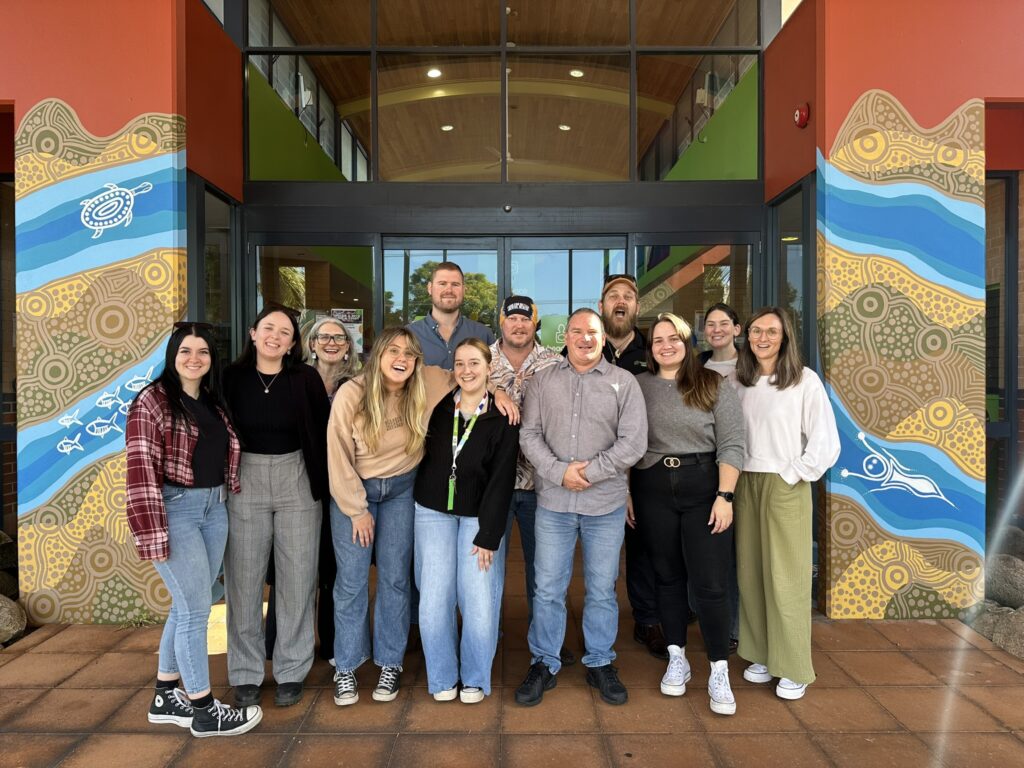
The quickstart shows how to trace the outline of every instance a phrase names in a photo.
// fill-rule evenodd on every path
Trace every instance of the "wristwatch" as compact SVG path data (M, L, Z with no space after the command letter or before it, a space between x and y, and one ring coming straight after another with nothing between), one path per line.
M722 490L716 492L716 496L723 498L726 502L731 503L733 502L735 494L733 492L721 491Z

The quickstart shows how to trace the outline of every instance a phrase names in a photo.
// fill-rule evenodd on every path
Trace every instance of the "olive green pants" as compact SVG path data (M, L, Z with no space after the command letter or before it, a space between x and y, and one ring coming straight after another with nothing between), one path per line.
M812 683L815 679L811 656L812 511L810 484L802 481L791 487L777 474L744 472L739 479L735 501L735 530L737 554L737 571L740 594L740 622L738 654L747 661L766 665L773 677L784 677L798 683Z

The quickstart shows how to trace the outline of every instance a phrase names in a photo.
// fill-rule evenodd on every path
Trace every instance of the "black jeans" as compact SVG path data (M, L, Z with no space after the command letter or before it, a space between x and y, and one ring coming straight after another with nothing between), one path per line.
M714 459L703 463L668 468L661 462L645 470L632 470L631 487L638 532L642 535L654 568L658 606L663 630L668 644L684 647L686 642L688 603L687 594L688 580L691 584L701 629L709 659L715 661L728 658L730 625L729 572L732 562L733 526L721 533L712 535L708 522L718 486L718 469Z

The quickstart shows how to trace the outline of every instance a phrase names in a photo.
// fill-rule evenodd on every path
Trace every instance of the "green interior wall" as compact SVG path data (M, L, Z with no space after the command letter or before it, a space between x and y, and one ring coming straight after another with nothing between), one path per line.
M259 180L346 181L347 179L283 101L260 71L251 62L248 67L249 165L249 178Z
M316 246L308 249L328 262L335 268L367 287L372 285L372 248L368 246Z

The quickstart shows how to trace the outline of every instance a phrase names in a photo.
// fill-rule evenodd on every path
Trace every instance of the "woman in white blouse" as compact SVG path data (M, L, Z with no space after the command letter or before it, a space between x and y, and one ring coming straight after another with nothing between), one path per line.
M812 502L810 485L838 460L840 445L835 419L822 382L814 372L802 364L792 321L785 310L768 306L757 311L747 323L748 344L738 353L737 376L747 435L744 469L735 493L735 519L740 600L739 656L751 662L743 677L752 683L768 683L779 677L775 694L787 700L801 699L815 678L811 658Z

